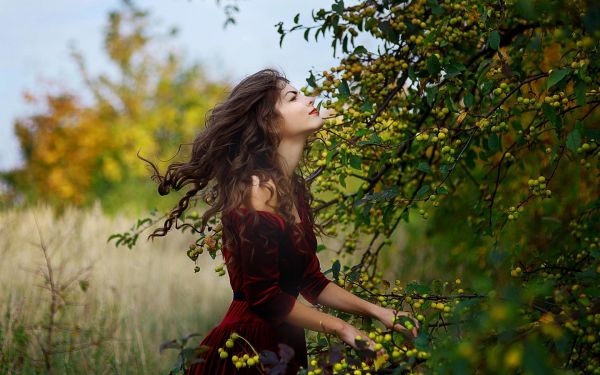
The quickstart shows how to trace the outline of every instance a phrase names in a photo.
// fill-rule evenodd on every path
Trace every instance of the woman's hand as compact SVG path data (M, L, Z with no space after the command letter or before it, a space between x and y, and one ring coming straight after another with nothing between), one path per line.
M402 334L406 337L410 339L414 339L418 334L418 329L420 328L419 321L413 317L409 312L386 308L378 306L379 307L373 316L382 322L386 328L394 330ZM396 322L400 316L406 316L410 318L414 321L414 327L410 330L405 327L399 323L391 323L396 315Z
M346 323L340 331L339 330L338 336L340 339L355 349L358 349L358 345L356 344L355 340L357 336L361 336L363 341L367 342L367 348L375 352L374 346L375 348L376 343L371 339L363 332L351 325ZM375 353L379 356L386 354L386 352L383 348Z

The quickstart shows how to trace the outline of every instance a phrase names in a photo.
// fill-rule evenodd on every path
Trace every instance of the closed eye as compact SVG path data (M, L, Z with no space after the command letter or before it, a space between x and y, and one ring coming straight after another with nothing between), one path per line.
M296 99L296 95L294 95L291 99L290 101L292 101Z

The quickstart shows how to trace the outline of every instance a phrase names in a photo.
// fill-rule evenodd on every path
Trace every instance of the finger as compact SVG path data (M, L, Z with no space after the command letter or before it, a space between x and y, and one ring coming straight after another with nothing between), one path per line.
M420 325L418 319L414 318L413 319L414 321L417 329L421 328L420 327Z
M375 346L376 344L373 340L372 342L371 340L370 345L371 350L375 351Z

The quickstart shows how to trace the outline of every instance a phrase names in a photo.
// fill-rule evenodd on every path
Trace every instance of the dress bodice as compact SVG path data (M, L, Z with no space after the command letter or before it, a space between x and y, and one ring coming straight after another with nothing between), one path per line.
M257 223L244 233L248 238L248 242L241 244L239 240L239 261L227 266L231 286L233 291L243 291L251 305L255 303L258 305L269 300L271 292L278 295L285 301L279 301L284 309L293 303L288 297L294 297L301 293L310 303L315 303L318 294L330 280L325 277L320 270L320 265L316 254L317 240L309 221L309 208L304 198L302 188L298 191L296 205L301 221L292 225L302 226L304 233L299 244L295 247L292 235L292 227L288 226L280 215L266 211L255 210ZM235 229L241 229L241 223L245 222L247 229L252 221L251 215L242 216L232 212L232 224ZM228 248L224 246L223 253L225 260L229 260L231 253ZM249 211L243 207L239 210L245 215ZM264 298L264 300L253 300L253 297Z

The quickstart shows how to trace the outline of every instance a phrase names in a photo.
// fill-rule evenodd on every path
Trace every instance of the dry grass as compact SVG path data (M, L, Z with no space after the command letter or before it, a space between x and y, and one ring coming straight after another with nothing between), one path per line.
M58 219L54 217L50 208L41 206L35 209L6 211L0 214L0 303L2 314L0 357L6 362L11 357L12 368L0 369L8 373L34 372L33 363L45 370L44 351L54 350L58 353L49 352L51 371L57 373L124 373L147 374L167 373L175 360L175 350L159 354L158 349L161 342L192 332L204 334L221 319L231 299L228 277L220 277L212 270L220 261L220 256L213 260L207 255L198 260L203 272L194 273L192 262L184 253L193 238L191 234L174 231L166 237L147 243L143 237L133 249L115 247L106 241L109 235L129 228L135 219L126 217L107 218L98 207L86 211L71 209ZM52 295L61 291L58 287L52 292L47 279L50 268L56 285L67 285L55 299L54 318L54 341L47 345L49 318L52 314ZM21 338L29 338L24 357L19 360L15 341ZM90 282L85 293L79 282ZM45 261L44 249L48 256Z

